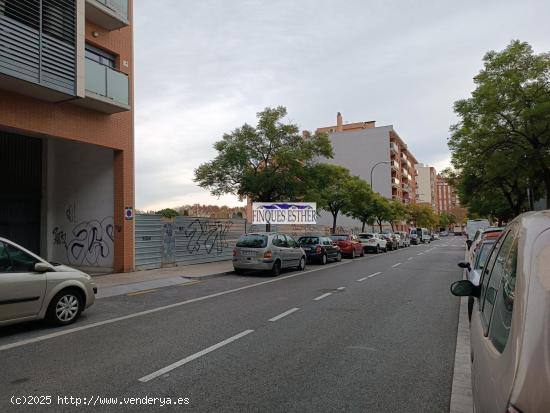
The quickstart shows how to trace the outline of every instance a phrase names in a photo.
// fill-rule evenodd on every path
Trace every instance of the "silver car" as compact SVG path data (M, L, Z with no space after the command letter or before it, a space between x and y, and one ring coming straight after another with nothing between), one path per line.
M45 318L54 324L65 325L74 322L80 315L82 311L94 303L97 290L90 276L78 270L62 265L48 262L22 247L0 236L0 326L21 322Z
M475 411L485 413L518 412L548 412L550 408L550 320L550 210L522 214L509 224L495 243L483 268L479 286L468 280L457 281L450 287L453 295L474 297L474 306L470 323L472 383Z
M277 276L283 268L296 268L299 270L304 270L306 265L306 254L296 241L290 235L281 233L265 233L252 233L241 236L237 242L233 252L233 266L236 273L241 273L245 270L263 270L270 271L272 275Z

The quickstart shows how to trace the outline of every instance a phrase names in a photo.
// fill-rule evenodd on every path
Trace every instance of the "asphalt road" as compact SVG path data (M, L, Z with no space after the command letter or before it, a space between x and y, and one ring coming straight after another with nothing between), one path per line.
M447 412L449 408L459 303L449 292L449 284L463 275L456 263L464 257L464 238L448 237L434 243L324 266L311 265L303 272L286 272L276 278L258 274L224 276L184 286L169 287L142 294L99 299L73 326L61 329L47 328L42 322L0 328L0 412L23 411L81 412L165 411L352 412ZM182 405L169 405L167 398ZM28 405L29 401L47 405Z

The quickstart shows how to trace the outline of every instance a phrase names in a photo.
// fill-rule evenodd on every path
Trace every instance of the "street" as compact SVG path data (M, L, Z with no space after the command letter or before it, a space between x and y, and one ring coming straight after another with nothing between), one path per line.
M100 299L73 325L63 328L51 328L40 322L0 328L0 411L174 411L281 411L312 412L335 411L370 412L447 412L449 408L456 340L459 300L448 292L451 282L462 278L462 270L455 264L464 258L464 238L448 237L432 243L322 266L309 264L304 272L286 271L276 278L261 274L229 275L180 286L168 287L149 292ZM13 405L13 395L22 403L30 396L51 396L49 405ZM147 396L157 404L129 405L127 398L143 398ZM70 396L95 407L77 406L67 401ZM171 406L165 398L179 399L180 406ZM117 405L104 405L106 399Z

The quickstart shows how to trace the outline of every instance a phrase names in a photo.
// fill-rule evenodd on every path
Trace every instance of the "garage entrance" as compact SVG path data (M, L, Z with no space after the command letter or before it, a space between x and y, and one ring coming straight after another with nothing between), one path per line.
M0 131L0 236L7 238L38 254L40 250L40 228L42 181L42 140L35 138L12 134Z

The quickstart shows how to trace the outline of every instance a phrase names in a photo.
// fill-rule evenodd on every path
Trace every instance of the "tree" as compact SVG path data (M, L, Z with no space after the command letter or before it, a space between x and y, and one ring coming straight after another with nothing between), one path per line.
M458 186L462 202L467 204L471 212L480 214L487 213L502 219L516 215L529 208L526 197L529 192L531 200L546 195L546 206L550 209L550 53L535 54L529 44L515 40L501 52L490 51L484 57L484 68L474 79L476 87L470 98L455 102L454 109L460 121L451 127L451 136L448 143L452 153L452 162L458 172L459 182Z
M327 135L323 133L316 133L312 135L308 133L301 134L297 125L281 122L287 113L286 107L279 106L275 108L268 108L257 114L258 121L256 127L246 124L230 133L224 134L223 138L215 143L214 147L219 154L211 161L200 165L195 171L195 181L200 186L210 190L213 195L233 194L242 199L248 196L254 201L272 202L277 201L297 201L302 199L307 190L312 170L315 166L315 160L319 157L331 158L333 154L332 147Z
M387 199L377 194L375 194L372 207L373 211L373 215L379 227L380 234L382 231L382 226L383 222L391 220L392 214L390 203Z
M353 187L350 196L350 201L349 206L347 209L347 215L362 222L362 232L364 232L366 224L373 225L375 218L374 214L375 212L374 203L376 194L372 192L370 185L365 181L356 177L355 176Z
M438 225L439 220L429 205L415 204L411 204L407 207L410 223L418 227L433 228Z
M388 221L389 221L393 231L395 231L395 225L396 221L401 221L407 217L408 213L407 209L404 204L397 200L390 200L389 205Z
M343 214L350 215L352 210L370 199L372 192L368 184L363 180L356 176L351 176L348 169L336 165L320 163L311 169L311 174L309 178L310 187L307 192L307 199L316 202L318 209L324 210L330 213L333 218L332 233L336 230L338 214Z
M159 215L160 215L164 218L170 219L174 218L180 214L175 210L170 208L165 208L161 210L155 213Z

